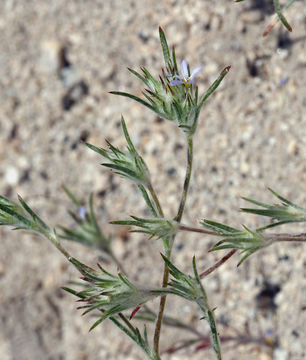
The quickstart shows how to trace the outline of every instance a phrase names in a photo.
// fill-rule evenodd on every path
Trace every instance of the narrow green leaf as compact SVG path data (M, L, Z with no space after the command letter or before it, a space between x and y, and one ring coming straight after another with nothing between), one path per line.
M127 129L126 124L122 115L121 122L121 123L125 138L129 146L129 149L134 155L138 153L137 152L132 142Z
M20 195L18 195L18 198L21 204L26 211L30 214L33 219L35 223L37 223L39 227L40 227L44 230L48 232L51 232L51 230L42 220L26 203Z
M20 221L20 225L24 224L26 226L30 229L32 228L33 224L33 222L28 219L24 216L12 209L12 207L9 207L5 205L0 204L0 210L7 214L8 214L12 217L10 222L6 222L5 219L1 219L0 217L0 225L12 225L16 226L19 225L16 220Z
M129 330L129 329L121 324L116 318L112 317L108 318L119 328L134 341L135 341L135 335L130 331Z
M200 223L203 225L203 226L221 235L225 236L233 234L237 234L242 233L242 231L223 224L221 223L216 222L207 220L205 220Z
M128 68L129 71L140 79L144 84L148 86L148 82L147 79L146 79L140 74L134 70L130 68Z
M137 177L137 173L136 175L135 172L126 167L114 164L108 163L102 163L103 166L113 169L118 171L118 175L119 174L123 176L129 176L134 179Z
M146 77L147 81L147 85L150 89L152 92L156 90L157 87L159 87L159 83L158 82L145 67L140 68ZM153 84L153 88L152 86ZM157 93L156 95L158 95Z
M259 209L241 208L241 211L248 213L255 214L268 217L277 218L280 216L287 214L285 209L268 209L270 210Z
M90 149L96 152L104 157L107 157L107 151L105 149L97 147L91 144L86 142L85 145Z
M179 73L177 65L175 50L175 48L173 45L172 52L172 56L174 68L176 74L177 74Z
M153 216L156 217L158 217L157 213L150 199L146 190L143 185L138 185L138 187L140 190L146 203L151 211Z
M217 359L220 360L222 359L220 346L218 334L214 317L212 311L208 310L207 313L208 317L207 321L208 320L210 326L212 338L212 342L214 350L217 356Z
M242 197L242 199L246 201L254 204L260 206L267 208L270 208L270 205L254 200L246 197ZM244 210L242 209L241 209L242 211Z
M160 41L161 43L162 49L165 63L166 67L171 66L171 59L169 49L166 38L164 32L160 26L159 28Z
M78 208L82 206L82 205L76 198L69 190L64 184L63 186L63 190L64 190L66 194L70 199Z
M124 92L115 91L111 91L110 93L115 95L119 95L121 96L130 98L141 104L145 106L151 110L155 112L157 112L156 110L153 106L142 99L134 95Z
M63 290L76 296L80 298L86 298L86 295L83 295L79 292L67 287L62 287Z
M237 267L239 267L247 258L261 248L259 247L257 248L253 248L249 250L248 251L246 255L242 257L240 261L238 262Z
M269 191L280 200L285 204L286 204L299 209L306 210L297 205L287 199L286 199L280 195L270 188L268 188Z
M287 220L285 221L281 221L266 225L266 226L258 228L257 231L261 231L274 227L289 223L293 222L297 222L293 220L291 221Z
M278 17L283 24L287 29L290 32L292 32L292 28L283 14L279 3L279 0L273 0L274 7L276 14L277 12Z
M232 66L227 66L220 74L219 76L209 88L206 92L202 97L200 101L198 106L198 110L200 110L204 103L211 94L215 91L222 81L223 79L228 73L231 67Z
M106 319L102 317L96 321L90 328L89 331L91 331L95 328Z

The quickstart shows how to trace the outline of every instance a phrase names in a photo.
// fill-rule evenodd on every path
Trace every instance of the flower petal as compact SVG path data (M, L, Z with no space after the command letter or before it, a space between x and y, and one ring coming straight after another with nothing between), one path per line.
M179 85L184 84L184 82L180 80L174 80L170 82L170 85L175 86Z
M88 211L85 206L81 206L80 208L79 206L78 213L79 215L82 220L84 220L86 216L88 213Z
M188 78L188 68L187 63L184 59L181 64L181 72L182 76L186 79Z
M193 79L194 77L202 68L200 65L199 67L195 68L192 72L190 76L190 79Z

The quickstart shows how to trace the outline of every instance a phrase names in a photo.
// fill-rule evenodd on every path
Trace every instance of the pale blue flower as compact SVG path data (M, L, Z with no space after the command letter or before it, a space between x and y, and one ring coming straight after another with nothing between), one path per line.
M78 213L79 215L82 220L84 220L85 219L87 214L88 214L88 211L86 207L85 206L81 206L80 208L79 206Z
M187 63L184 59L181 64L181 75L174 75L174 77L175 79L170 82L170 85L175 86L183 84L188 87L190 87L193 83L195 75L200 71L202 67L200 66L194 69L190 75L189 75Z

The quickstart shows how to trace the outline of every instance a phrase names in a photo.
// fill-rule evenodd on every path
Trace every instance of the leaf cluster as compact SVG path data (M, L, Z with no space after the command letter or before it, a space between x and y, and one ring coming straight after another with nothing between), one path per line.
M245 226L243 226L244 230L240 230L217 222L206 220L201 221L202 226L218 235L223 237L223 239L214 245L210 250L211 251L226 249L239 249L243 255L238 264L238 266L248 257L257 251L272 244L275 240L268 234L264 234L264 230L288 223L306 222L306 209L294 203L283 197L271 189L268 190L281 201L281 203L271 205L248 198L243 197L243 199L262 208L241 208L241 211L266 217L270 217L272 222L265 226L252 230Z
M163 258L169 269L170 273L172 277L168 283L169 287L163 290L163 292L177 295L186 299L193 302L197 303L203 314L202 319L205 319L209 324L211 330L212 342L213 347L218 359L221 359L221 350L213 312L210 308L208 302L207 296L203 286L199 277L196 265L195 257L193 257L192 267L193 265L194 278L182 272L176 267L173 264L168 258L162 255Z
M106 319L120 313L125 310L135 308L154 298L159 295L153 292L147 287L139 286L133 283L124 275L119 273L115 276L108 272L98 264L100 272L85 265L74 258L70 258L70 262L83 274L83 280L87 283L86 288L78 293L82 298L82 302L87 303L83 306L79 307L81 309L86 309L83 315L97 309L103 312L103 314L92 326L90 330L94 329L98 325ZM74 293L74 291L68 288L64 288L67 292Z
M55 241L56 237L54 230L50 229L46 224L26 203L21 196L17 196L21 205L21 206L10 200L0 195L0 225L6 225L13 226L15 230L27 230L33 232L39 233L46 237L52 237Z
M144 233L150 235L149 239L155 237L158 239L165 237L171 238L177 233L178 229L178 223L174 220L163 218L154 218L150 219L140 218L135 216L131 216L134 220L124 220L112 221L111 224L122 225L136 226L135 227L139 228L131 230L131 232L135 232Z
M116 173L124 177L129 179L138 185L148 186L150 183L150 174L148 168L143 159L138 153L131 140L123 117L122 116L121 122L124 135L127 142L128 146L127 148L128 152L124 152L120 150L108 142L109 150L97 147L91 144L87 143L86 144L90 149L98 153L110 161L109 163L103 163L102 165L111 169L115 170Z
M87 208L83 206L80 200L77 199L68 189L69 188L64 187L65 192L75 206L75 211L70 210L68 211L73 220L75 224L70 228L63 226L59 226L62 232L58 234L60 238L80 243L84 245L89 247L93 247L101 250L107 253L107 254L111 254L111 237L105 235L102 231L99 225L94 211L93 200L93 194L90 195Z

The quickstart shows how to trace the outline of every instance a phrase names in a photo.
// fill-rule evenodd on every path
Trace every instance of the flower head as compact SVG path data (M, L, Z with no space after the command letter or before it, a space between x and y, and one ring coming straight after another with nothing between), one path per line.
M202 67L200 66L194 69L190 75L187 64L187 63L184 59L181 64L181 75L174 75L174 77L175 79L170 82L170 85L175 86L183 84L187 87L190 87L193 83L194 78L196 74L200 71Z
M161 27L159 30L161 44L165 65L161 75L158 79L153 77L149 71L145 68L141 68L141 73L131 69L128 70L144 83L147 87L143 93L145 99L126 92L116 91L110 93L130 98L145 106L163 118L177 123L181 130L185 132L188 136L192 136L196 130L200 111L204 103L211 94L215 91L229 71L230 65L223 69L219 76L211 85L203 95L199 96L197 86L193 86L194 79L197 73L201 70L200 66L191 71L185 60L182 61L180 71L178 69L174 47L170 53L165 35Z

